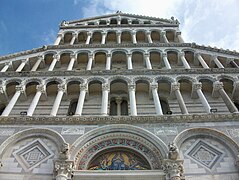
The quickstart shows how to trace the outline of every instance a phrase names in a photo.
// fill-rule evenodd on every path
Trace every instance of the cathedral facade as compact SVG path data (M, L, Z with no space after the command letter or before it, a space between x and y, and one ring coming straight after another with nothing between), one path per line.
M48 45L38 48L0 57L0 180L18 180L35 179L48 180L52 179L61 180L90 180L94 179L135 180L181 180L216 179L235 180L239 179L239 112L239 52L184 42L179 29L179 23L176 18L166 19L123 13L119 11L118 13L71 21L63 21L60 25L58 35L53 45Z

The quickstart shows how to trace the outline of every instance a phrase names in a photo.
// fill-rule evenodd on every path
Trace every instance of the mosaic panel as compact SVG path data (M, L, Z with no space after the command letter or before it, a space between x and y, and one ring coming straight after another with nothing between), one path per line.
M13 155L25 171L30 171L43 162L54 156L54 154L47 146L44 142L39 139L36 140L22 147L13 153Z
M224 154L220 150L215 147L211 145L209 145L201 140L199 140L195 142L185 153L186 156L190 157L190 159L191 159L207 168L212 169L216 163L220 161Z

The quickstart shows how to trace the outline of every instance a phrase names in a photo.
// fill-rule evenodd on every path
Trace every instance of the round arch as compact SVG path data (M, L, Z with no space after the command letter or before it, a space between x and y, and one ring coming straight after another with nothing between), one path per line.
M161 169L162 160L166 158L168 149L165 143L155 135L148 131L139 127L128 125L118 124L120 125L109 125L95 129L87 133L76 140L72 145L70 152L70 159L74 160L79 169L87 169L88 165L94 157L103 151L110 148L120 148L131 149L135 151L141 155L147 160L150 165L151 169ZM140 146L142 148L136 148Z

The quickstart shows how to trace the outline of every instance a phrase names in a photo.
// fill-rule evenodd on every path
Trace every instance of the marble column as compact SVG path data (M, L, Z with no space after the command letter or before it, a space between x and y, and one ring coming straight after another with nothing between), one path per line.
M128 69L133 69L132 64L132 54L127 54L127 65Z
M235 59L230 59L228 60L232 67L239 68L239 65L233 60Z
M106 40L106 37L107 33L106 32L102 32L102 35L101 44L105 44Z
M22 93L25 93L25 86L19 85L16 86L16 91L15 93L11 99L6 107L2 113L1 117L2 116L8 116L11 112L17 101Z
M185 57L185 53L183 52L182 52L178 54L180 55L179 56L183 65L185 69L190 69L190 66L187 61Z
M73 45L74 44L77 37L77 33L73 33L72 36L72 38L70 42L70 45Z
M120 97L116 97L115 102L116 100L117 108L117 116L120 116L121 114L121 108L122 98Z
M182 114L188 114L188 110L187 109L184 101L180 91L180 84L178 83L172 83L171 87L171 91L174 92L176 97L179 104L179 106L181 110Z
M205 61L199 53L196 53L195 56L198 60L199 62L202 66L204 68L208 69L209 67Z
M217 56L213 56L212 58L215 63L216 64L218 68L224 68L224 67L218 59Z
M16 72L21 72L27 63L28 63L29 59L28 58L23 60L22 59L21 63L16 70Z
M59 84L58 87L58 92L53 105L50 115L52 116L56 116L61 102L63 96L66 91L66 84Z
M116 33L117 37L117 44L121 44L121 32L118 32Z
M58 160L54 160L54 179L57 180L71 180L73 175L74 167L74 161L68 160L67 158L66 160L56 159Z
M82 114L83 107L85 99L85 96L88 90L88 84L81 84L80 87L80 94L79 96L77 105L75 113L76 116L81 116Z
M31 70L32 71L37 71L38 67L40 66L41 62L43 62L44 59L43 56L38 56L38 58L34 65L33 66Z
M91 32L87 32L87 35L86 44L89 44L92 36L92 33Z
M152 69L152 66L150 60L150 54L144 54L144 56L146 64L147 69Z
M135 84L129 84L128 87L129 94L130 104L130 108L131 116L137 116L136 100L135 93Z
M162 56L164 64L166 68L167 69L171 69L171 66L169 62L167 57L167 53L163 53Z
M137 32L132 32L132 34L133 44L137 44L136 33Z
M156 84L151 84L152 93L155 107L156 111L156 115L163 115L162 107L160 102L157 90L158 90L158 84L154 83Z
M111 54L107 54L106 61L106 70L110 70L111 68Z
M63 37L63 35L62 34L58 34L57 37L57 38L54 43L54 45L59 45Z
M2 72L6 72L11 66L12 68L12 62L7 62L3 64L5 65L1 71Z
M238 94L239 96L239 81L235 81L233 84L233 90L232 95L232 99L236 99L239 98Z
M227 107L230 112L233 113L238 112L238 111L235 105L225 91L223 87L223 83L218 81L216 82L214 82L213 85L213 89L214 93L216 91L218 91L220 95Z
M68 71L72 70L76 61L76 57L75 54L71 54L70 57L71 58L67 68L67 72Z
M46 86L44 85L37 85L36 90L37 90L35 95L27 111L27 116L32 116L39 101L42 94L43 93L47 92L46 91Z
M169 42L166 36L166 32L165 31L161 31L161 40L162 38L164 43L169 43Z
M162 168L165 174L168 176L169 180L181 180L184 172L183 164L183 160L178 160L164 159L162 164Z
M176 32L176 36L178 37L178 42L180 43L184 43L184 41L182 37L181 32Z
M153 43L151 36L151 32L146 32L148 41L148 43Z
M59 61L60 60L60 56L56 54L54 56L53 54L53 59L48 70L49 71L53 71L54 68L58 60Z
M210 112L211 108L208 102L201 89L202 89L202 83L194 83L192 86L193 91L196 91L199 98L204 108L204 110L208 113L212 113Z
M108 115L108 96L110 91L110 87L108 83L104 83L106 84L102 84L102 98L101 111L101 115L105 116Z
M90 54L88 58L89 58L88 61L87 65L86 70L91 70L92 69L93 59L93 54Z

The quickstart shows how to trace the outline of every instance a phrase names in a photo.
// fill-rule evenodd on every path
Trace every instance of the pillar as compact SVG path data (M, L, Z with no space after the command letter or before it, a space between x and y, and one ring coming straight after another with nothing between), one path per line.
M87 65L86 70L91 70L93 61L93 55L91 54L90 53Z
M6 107L2 113L1 117L2 116L8 116L12 110L21 94L25 92L25 87L20 85L17 85L16 87L16 91L12 98L11 99Z
M56 116L61 102L63 96L66 91L66 84L59 84L58 87L58 92L53 105L50 115L52 116Z
M133 44L137 44L136 33L137 32L132 32L132 34Z
M150 55L148 54L143 55L145 56L144 59L145 57L146 67L148 69L152 69L151 63L150 60Z
M132 54L127 54L127 65L128 69L133 69L132 64Z
M192 89L194 90L192 91L196 91L199 98L203 106L205 111L208 113L210 113L211 108L208 102L201 89L202 89L202 83L194 83Z
M117 116L120 116L121 114L121 108L122 98L120 97L116 97L117 111Z
M92 33L91 32L87 32L87 35L86 44L89 44L92 36Z
M225 91L223 87L223 83L221 82L214 82L213 85L213 91L218 91L220 95L227 107L230 112L233 113L238 112L237 108L236 107L233 102L232 102L230 98Z
M171 69L171 65L170 64L167 57L167 53L163 53L162 55L164 64L166 68L167 69Z
M3 65L5 65L1 71L2 72L6 72L11 66L12 68L12 62L7 62Z
M73 69L75 61L76 61L76 58L74 54L71 54L70 57L71 58L67 68L67 71L69 71Z
M239 81L235 81L233 84L233 90L232 95L232 99L238 99L239 97L238 98L239 90Z
M184 101L180 91L180 84L178 83L173 83L171 86L172 92L174 92L176 97L179 104L179 106L181 110L182 114L188 114L188 110L187 109Z
M103 31L102 36L101 44L105 44L106 40L106 36L107 34L108 33L104 32Z
M77 106L76 108L75 115L81 116L82 114L83 107L86 93L88 90L88 84L81 84L80 87L80 94L78 100Z
M77 37L77 33L73 33L72 36L72 38L70 42L70 45L73 45Z
M180 43L184 43L184 41L182 37L181 32L176 32L176 36L178 37L178 42Z
M239 68L239 65L233 60L235 59L230 59L229 62L232 66L232 67Z
M57 37L57 38L54 43L54 45L59 45L62 39L63 35L62 34L58 34Z
M224 67L218 59L217 56L213 56L212 58L215 63L216 64L218 68L224 68Z
M120 44L121 44L121 32L118 32L116 33L117 37L117 43Z
M148 43L153 43L151 36L151 32L146 32L148 41Z
M49 71L53 71L54 68L57 62L58 60L59 62L59 57L60 59L59 55L55 54L54 56L53 54L53 59L48 70Z
M33 66L31 70L32 71L36 71L38 68L40 64L43 60L43 56L38 56L38 58L36 62Z
M161 40L162 38L164 43L169 43L169 42L166 36L166 32L165 31L161 31Z
M110 89L109 84L107 83L103 84L102 85L102 100L101 111L101 115L105 115L104 116L108 115L108 96Z
M135 84L132 84L128 85L129 96L130 102L130 106L131 116L137 116L136 100L135 93Z
M21 63L16 70L16 72L21 72L25 66L28 62L29 59L28 58L23 60L22 61Z
M185 53L183 52L182 51L179 55L180 58L185 69L190 69L190 66L187 61L185 57Z
M151 84L152 93L155 107L156 111L156 115L163 115L162 108L159 98L157 90L158 90L158 84L154 83L156 84Z
M106 63L106 70L110 70L111 68L111 54L107 54Z
M208 70L209 67L205 61L199 53L196 53L195 55L202 66L203 68L207 68Z
M32 116L39 101L42 94L43 93L45 93L46 92L45 87L45 85L37 85L36 89L37 89L36 93L27 111L27 116Z

